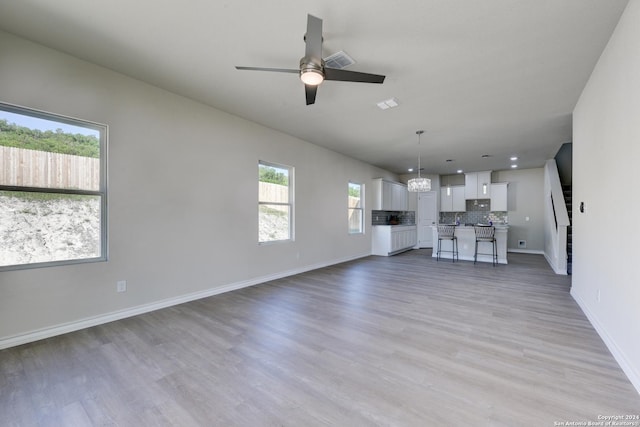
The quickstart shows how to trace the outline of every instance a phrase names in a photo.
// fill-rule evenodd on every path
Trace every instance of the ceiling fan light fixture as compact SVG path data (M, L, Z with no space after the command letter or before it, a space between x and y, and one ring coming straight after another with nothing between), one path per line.
M323 74L316 70L302 70L300 77L302 81L305 85L309 85L316 86L323 82L324 78Z
M307 61L307 58L302 58L300 65L300 78L305 85L317 86L323 82L324 78L324 74L321 65L318 65L310 61Z

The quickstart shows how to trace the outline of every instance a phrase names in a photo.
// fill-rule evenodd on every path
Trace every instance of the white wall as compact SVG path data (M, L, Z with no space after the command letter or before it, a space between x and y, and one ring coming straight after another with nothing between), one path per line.
M636 219L640 206L638 186L640 179L638 163L640 156L640 0L631 0L608 44L594 70L574 110L573 125L573 277L572 294L638 390L640 392L640 271L638 267L640 232ZM585 213L579 212L579 202L585 202Z
M0 272L0 348L161 306L259 282L263 280L371 254L370 227L371 178L394 175L371 166L91 64L0 31L0 97L1 101L107 124L109 128L109 168L108 199L110 260L106 262L57 267ZM295 166L295 243L257 245L257 169L258 159ZM349 236L347 230L347 184L349 180L366 184L366 235ZM128 292L116 294L116 280L128 280Z

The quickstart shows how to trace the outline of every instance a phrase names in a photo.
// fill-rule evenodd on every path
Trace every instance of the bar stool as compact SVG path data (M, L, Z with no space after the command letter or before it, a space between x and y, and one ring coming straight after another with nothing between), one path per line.
M492 226L478 225L474 226L475 236L475 242L474 265L477 261L477 254L486 255L492 255L492 263L495 268L498 260L497 253L497 244L495 236L495 228ZM478 253L478 247L479 243L490 243L492 247L492 253Z
M438 262L440 257L441 252L452 252L452 262L458 261L458 251L457 238L455 235L455 225L437 225L438 238L437 257ZM441 246L442 240L450 240L452 243L452 251L442 251Z

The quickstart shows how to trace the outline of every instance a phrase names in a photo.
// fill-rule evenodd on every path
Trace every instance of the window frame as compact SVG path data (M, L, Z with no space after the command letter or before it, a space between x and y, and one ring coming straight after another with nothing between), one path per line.
M288 171L288 202L286 203L281 202L265 201L260 200L260 191L258 191L258 202L257 217L258 227L258 245L266 245L290 242L295 241L294 234L295 227L294 226L294 210L295 206L294 197L294 177L295 167L273 162L261 160L258 160L258 187L260 184L260 170L261 166L269 167L279 169L284 169ZM289 208L288 229L288 238L283 239L260 241L260 207L263 205L275 205L286 206Z
M107 196L108 168L107 158L108 148L108 125L76 118L8 103L0 102L0 110L11 113L26 116L57 122L64 124L92 129L99 132L100 154L99 163L100 167L99 176L99 190L90 190L9 185L0 184L0 191L58 194L89 196L95 196L100 197L100 255L96 257L70 259L53 261L35 262L24 264L16 264L0 266L0 271L18 270L79 264L85 263L104 262L108 260L108 211Z
M348 184L347 211L348 209L348 221L347 226L349 235L365 235L364 212L364 184L353 181L349 181ZM360 207L355 207L353 208L349 206L349 191L352 186L358 186L360 191ZM360 229L357 231L352 231L350 227L350 219L349 221L351 211L359 211L360 215Z

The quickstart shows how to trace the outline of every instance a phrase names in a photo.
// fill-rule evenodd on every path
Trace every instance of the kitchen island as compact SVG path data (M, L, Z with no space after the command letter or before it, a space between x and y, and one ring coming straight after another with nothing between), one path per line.
M475 232L473 226L467 226L461 225L456 227L455 234L457 238L459 255L458 259L462 260L473 261L475 250ZM507 264L507 241L508 225L495 225L495 234L497 247L498 259L498 264ZM492 262L491 249L490 243L479 243L477 262ZM433 234L433 252L432 257L437 257L437 251L438 237L437 226L432 226ZM441 244L442 251L451 251L452 247L452 241L447 240L443 240ZM441 252L440 259L452 259L452 252Z

